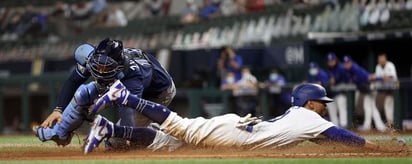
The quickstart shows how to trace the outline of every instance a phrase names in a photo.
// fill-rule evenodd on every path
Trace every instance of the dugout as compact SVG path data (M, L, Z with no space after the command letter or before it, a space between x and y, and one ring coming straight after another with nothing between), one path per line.
M343 33L328 34L314 33L309 34L309 39L305 41L305 44L308 49L311 61L317 61L324 69L326 65L325 59L328 52L335 52L340 60L345 55L349 55L360 65L372 73L375 71L375 67L377 63L377 55L382 52L386 53L389 61L392 61L396 66L399 82L399 88L395 93L397 94L395 107L400 110L397 117L404 119L411 119L412 117L411 105L412 83L412 65L409 60L405 60L410 52L410 44L412 40L411 34L407 31L403 32L381 32L373 33L375 32L353 34ZM379 99L377 105L381 112L381 116L384 117L382 106ZM361 122L362 117L358 117L353 121ZM398 122L397 127L401 128L401 122ZM362 107L356 106L357 109Z

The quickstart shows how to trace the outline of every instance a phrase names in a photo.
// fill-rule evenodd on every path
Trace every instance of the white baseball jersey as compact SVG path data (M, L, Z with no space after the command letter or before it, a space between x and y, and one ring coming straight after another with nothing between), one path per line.
M397 80L397 74L396 69L393 63L389 61L388 60L383 68L382 66L378 64L375 69L375 75L378 77L389 76L393 76L391 77L395 80Z
M278 148L276 147L292 144L296 144L308 139L317 138L322 132L335 125L327 120L323 119L320 115L313 111L300 107L291 107L285 114L270 120L261 122L251 127L251 131L247 131L236 127L241 117L235 114L227 114L207 119L200 117L191 119L187 118L183 118L172 112L160 127L166 131L166 132L188 143L201 146L219 146L242 147L251 149L264 148Z

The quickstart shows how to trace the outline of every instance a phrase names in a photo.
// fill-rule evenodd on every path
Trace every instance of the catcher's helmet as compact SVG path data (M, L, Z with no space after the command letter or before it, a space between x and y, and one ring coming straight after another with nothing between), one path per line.
M114 40L110 38L106 38L99 43L95 51L95 54L100 55L105 55L110 57L119 63L122 59L123 45L122 41L118 40Z
M87 64L87 68L88 68L91 74L99 84L103 85L107 85L114 81L117 77L118 72L122 71L121 70L117 61L108 56L99 54L93 54L89 59Z
M75 59L80 65L84 66L86 63L88 58L93 55L95 48L93 45L86 43L87 44L83 44L77 47L74 52Z
M325 102L331 102L334 100L326 96L326 92L325 88L318 84L308 83L303 83L305 84L301 84L293 89L291 97L291 102L293 106L304 106L307 101L310 100L317 100Z

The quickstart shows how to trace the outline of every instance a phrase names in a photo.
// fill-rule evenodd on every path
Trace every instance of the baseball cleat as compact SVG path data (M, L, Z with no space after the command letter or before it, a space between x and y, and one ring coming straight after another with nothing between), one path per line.
M109 105L111 103L109 102L115 101L119 104L126 104L127 102L127 98L130 93L121 82L120 80L116 80L111 86L108 91L99 98L94 104L90 111L91 114L93 115L97 113L102 109Z
M93 151L94 148L98 147L101 142L104 138L109 138L112 136L114 127L113 128L113 123L108 120L100 115L97 115L94 121L90 131L88 135L87 139L84 144L84 154L87 154Z
M52 136L50 139L46 139L43 130L45 129L39 126L33 126L32 129L32 131L34 134L40 141L45 142L49 140L51 140L55 142L58 146L63 146L63 147L71 143L72 138L74 134L75 133L69 133L69 135L64 139L62 139L57 135Z

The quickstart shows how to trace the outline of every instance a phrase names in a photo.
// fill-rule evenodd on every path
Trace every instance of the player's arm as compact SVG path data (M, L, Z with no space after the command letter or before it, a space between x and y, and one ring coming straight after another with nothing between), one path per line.
M57 100L56 106L53 111L46 119L41 125L44 129L46 127L50 127L53 125L54 121L61 122L62 114L63 110L68 104L71 100L78 87L85 82L86 82L90 75L86 68L86 63L87 57L91 55L94 51L94 47L89 44L83 44L78 47L75 51L74 55L76 62L76 67L71 73L64 83L62 88L60 91L59 96Z
M391 148L383 147L356 134L350 131L336 126L332 126L323 132L322 133L324 136L333 141L339 142L349 146L361 147L374 150L385 151L389 152L402 151L405 147L402 145L398 147L394 148Z
M94 46L89 44L83 44L79 46L78 46L74 52L74 57L76 62L76 66L64 83L59 95L56 106L56 108L60 108L62 110L66 107L71 100L78 87L82 84L87 81L87 80L90 76L90 72L88 71L86 67L88 58L94 53Z
M61 122L62 114L65 108L71 100L78 87L82 84L87 80L87 78L79 75L75 69L69 76L64 83L62 88L60 91L57 101L56 106L53 111L46 119L41 125L43 127L51 127L53 124L55 120L59 123Z
M339 142L349 146L357 146L361 147L365 145L366 141L364 138L350 131L336 126L332 126L323 132L322 133L325 137L333 141Z
M63 110L68 104L71 100L78 87L85 82L88 78L88 76L86 77L82 75L79 74L77 70L73 70L72 72L66 80L63 85L61 90L60 91L58 99L57 98L56 108L60 108L63 112Z

